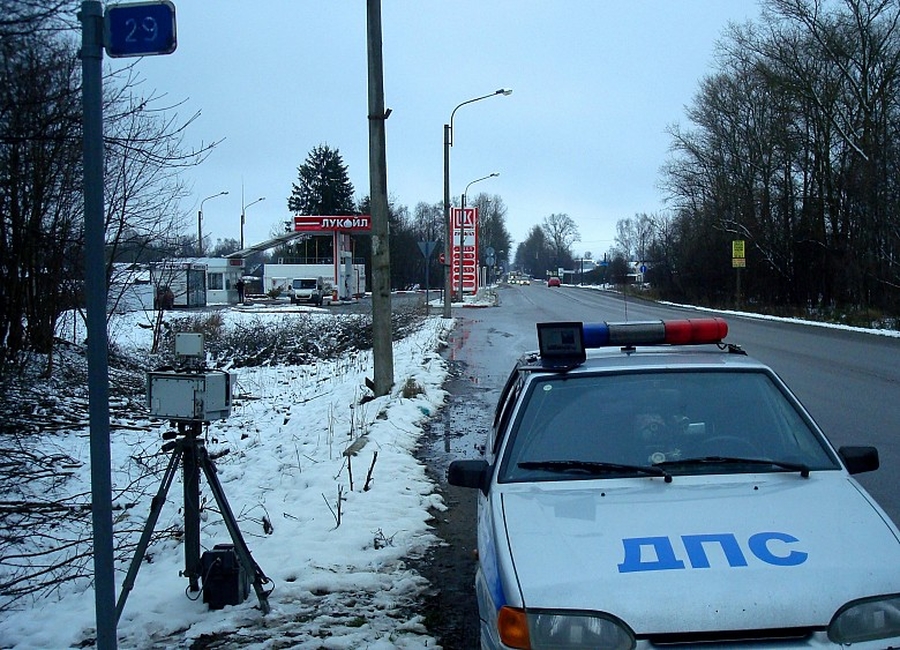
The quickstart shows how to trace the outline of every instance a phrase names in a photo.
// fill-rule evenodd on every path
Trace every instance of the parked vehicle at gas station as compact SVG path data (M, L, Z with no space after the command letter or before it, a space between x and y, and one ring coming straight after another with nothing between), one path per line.
M330 303L332 298L331 288L325 282L323 278L294 278L288 291L289 300L292 304L305 303L310 303L320 307L323 303Z

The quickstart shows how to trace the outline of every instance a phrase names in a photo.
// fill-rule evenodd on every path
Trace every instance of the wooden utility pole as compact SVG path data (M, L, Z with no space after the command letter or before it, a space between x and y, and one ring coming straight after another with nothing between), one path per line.
M373 328L374 388L375 396L382 396L389 393L394 383L393 369L391 319L390 269L385 123L389 113L385 111L384 101L381 12L381 0L367 0L368 105L370 180L370 196L372 223L372 306Z

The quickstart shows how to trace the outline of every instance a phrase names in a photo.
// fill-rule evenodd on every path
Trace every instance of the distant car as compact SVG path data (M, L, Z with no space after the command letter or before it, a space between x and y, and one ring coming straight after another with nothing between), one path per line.
M547 282L547 286L550 287L557 287L561 286L561 282L559 277L553 276L552 276L548 278Z
M325 302L331 302L331 297L322 278L298 278L292 280L288 293L291 304L304 303L310 303L320 307Z
M850 475L878 469L878 453L873 447L834 447L772 369L748 356L737 346L723 344L728 325L720 317L683 321L583 324L578 322L538 324L540 351L521 357L501 393L483 459L454 461L447 472L450 484L478 489L478 565L475 583L482 648L643 650L653 648L900 648L900 533L887 515Z

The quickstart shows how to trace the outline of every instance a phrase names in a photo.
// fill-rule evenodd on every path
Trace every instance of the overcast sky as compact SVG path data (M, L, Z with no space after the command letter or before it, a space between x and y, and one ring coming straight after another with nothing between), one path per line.
M665 209L658 171L668 155L667 125L686 122L683 109L691 102L701 78L712 71L715 44L728 23L758 19L758 0L384 0L382 9L385 105L393 110L387 122L388 191L393 201L412 210L418 202L439 203L443 196L443 126L458 103L507 87L514 92L466 105L456 112L451 160L451 194L457 198L469 182L497 171L500 175L471 186L469 196L482 192L500 195L508 208L507 225L516 244L550 213L567 213L579 227L581 239L572 252L601 255L613 245L616 220ZM266 0L257 4L233 0L176 0L178 47L172 55L146 58L138 63L147 87L165 95L169 102L185 100L178 114L203 113L187 134L187 144L224 140L201 166L184 173L193 194L183 207L195 220L201 199L225 190L230 193L204 203L204 232L213 238L239 238L241 206L266 197L246 210L245 244L260 242L292 216L286 206L298 169L312 148L323 143L340 150L358 199L369 193L367 101L366 13L364 0ZM113 67L134 61L105 59Z

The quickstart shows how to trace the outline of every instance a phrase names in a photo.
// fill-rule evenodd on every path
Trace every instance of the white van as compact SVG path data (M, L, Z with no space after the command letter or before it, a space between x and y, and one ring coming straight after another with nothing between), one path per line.
M289 299L292 304L303 303L309 303L320 306L325 302L331 302L331 293L327 289L326 285L322 277L317 278L296 278L292 280L291 285L288 290Z

